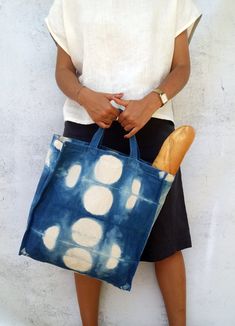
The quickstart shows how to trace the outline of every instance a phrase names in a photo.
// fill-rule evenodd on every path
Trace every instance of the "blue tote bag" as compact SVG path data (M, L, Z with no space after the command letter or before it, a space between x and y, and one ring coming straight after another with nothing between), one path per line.
M52 138L45 162L30 209L26 229L22 239L18 255L24 255L36 260L48 263L105 281L121 289L130 291L133 278L152 227L159 213L174 179L174 175L153 167L150 163L140 159L138 145L135 135L129 138L130 151L128 155L104 146L100 144L105 130L99 127L93 136L91 142L87 142L54 134Z

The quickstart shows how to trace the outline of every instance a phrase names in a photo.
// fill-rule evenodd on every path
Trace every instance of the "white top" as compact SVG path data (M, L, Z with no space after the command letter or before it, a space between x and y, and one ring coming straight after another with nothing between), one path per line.
M140 99L160 84L163 79L169 74L174 50L174 38L187 28L189 43L202 14L191 0L101 0L55 0L45 21L50 32L55 41L69 54L74 65L78 72L80 83L96 91L115 93L124 92L123 99ZM67 97L63 109L64 120L85 124L94 123L84 107ZM153 113L152 117L171 120L174 122L172 100L171 100ZM111 105L124 109L112 100Z

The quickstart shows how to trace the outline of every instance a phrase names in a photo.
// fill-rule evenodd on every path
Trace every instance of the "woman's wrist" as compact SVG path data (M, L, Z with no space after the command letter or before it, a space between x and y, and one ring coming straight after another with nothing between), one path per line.
M80 104L80 95L83 90L85 87L84 85L80 84L77 90L76 91L76 98L78 103Z
M84 106L84 102L87 95L91 90L87 87L83 85L77 90L77 95L76 97L77 101L80 105Z
M152 92L151 90L151 92L147 94L144 98L144 99L146 102L148 107L152 113L153 113L162 106L162 102L159 95L155 92Z

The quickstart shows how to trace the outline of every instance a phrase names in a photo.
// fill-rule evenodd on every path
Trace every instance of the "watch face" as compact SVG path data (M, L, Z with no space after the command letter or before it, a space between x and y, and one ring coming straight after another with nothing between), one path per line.
M161 98L163 103L165 104L168 100L167 96L164 92L162 95L161 93Z

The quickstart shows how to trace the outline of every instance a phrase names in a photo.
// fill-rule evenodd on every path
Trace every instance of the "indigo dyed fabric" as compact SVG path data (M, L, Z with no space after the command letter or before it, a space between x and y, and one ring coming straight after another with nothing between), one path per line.
M105 281L121 289L130 291L133 278L137 268L141 254L146 243L152 227L158 215L175 176L155 168L149 163L139 158L139 150L135 135L130 138L130 156L101 145L104 129L99 126L90 143L54 134L52 138L43 169L30 209L27 225L18 254L28 256L33 259L51 264Z

